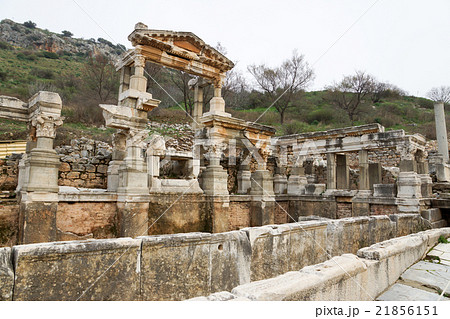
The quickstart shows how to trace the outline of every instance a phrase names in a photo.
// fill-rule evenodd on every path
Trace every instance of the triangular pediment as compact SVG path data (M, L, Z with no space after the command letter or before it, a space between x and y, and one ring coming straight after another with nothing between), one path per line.
M183 32L164 30L152 30L142 23L138 23L136 26L134 31L129 35L128 39L132 42L133 46L146 46L160 49L168 54L192 61L196 61L218 68L222 73L230 70L234 67L234 63L213 47L207 44L197 36L191 32Z

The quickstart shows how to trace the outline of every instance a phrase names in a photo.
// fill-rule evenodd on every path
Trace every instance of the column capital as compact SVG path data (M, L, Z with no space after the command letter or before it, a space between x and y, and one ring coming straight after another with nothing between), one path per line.
M40 114L32 118L31 122L31 126L36 129L36 137L42 137L55 138L56 134L56 128L63 124L64 117L51 115Z

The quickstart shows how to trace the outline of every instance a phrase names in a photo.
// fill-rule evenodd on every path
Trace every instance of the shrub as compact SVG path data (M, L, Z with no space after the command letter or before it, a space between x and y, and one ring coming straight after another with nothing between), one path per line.
M31 29L35 29L36 27L36 23L35 23L30 20L25 22L24 21L23 25L28 28Z
M115 47L115 45L109 41L103 38L99 38L96 40L100 43L106 44L107 45L113 48Z
M30 51L22 51L24 52L20 52L16 55L18 59L22 60L26 60L33 61L37 58L35 54Z
M8 43L1 41L0 42L0 49L9 50L11 49L11 47Z
M289 135L296 134L304 132L311 131L311 129L307 123L293 120L295 121L291 121L283 125L282 128L283 135Z
M62 36L65 37L69 37L69 38L73 36L73 33L69 32L71 31L63 30L62 32Z
M54 74L52 70L48 69L42 69L34 68L30 73L35 76L40 78L47 79L52 79L54 78Z
M7 73L5 71L1 70L0 71L0 81L5 81L7 76Z
M324 108L322 109L318 109L311 112L307 117L309 123L311 124L314 122L321 122L327 124L331 123L334 117L334 113L335 113L332 109Z
M417 98L417 101L418 105L422 108L433 109L434 107L434 102L428 99L424 98Z
M58 54L54 53L55 52L42 51L42 56L49 59L59 59L59 58Z

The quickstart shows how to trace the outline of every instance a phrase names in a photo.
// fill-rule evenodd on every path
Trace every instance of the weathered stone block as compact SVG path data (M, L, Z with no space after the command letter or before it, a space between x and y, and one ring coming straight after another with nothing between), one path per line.
M428 221L433 222L441 220L442 218L441 210L438 208L431 208L433 209L428 209L421 212L421 216L425 219L430 220Z
M59 168L59 171L64 172L69 172L70 170L70 164L66 163L63 162L63 164L62 162Z
M14 260L16 275L14 294L14 300L139 300L141 261L140 247L141 241L128 238L119 239L49 243L18 246L13 247Z
M210 241L210 250L211 292L216 292L224 290L230 291L238 285L250 282L251 248L250 243L245 232L239 231L226 232L228 233L212 234Z
M80 177L80 173L78 172L70 172L65 176L69 179L76 179Z
M142 247L142 296L143 300L181 300L209 294L210 292L209 280L210 276L210 241L211 235L204 233L190 233L188 234L181 234L141 237L143 242Z
M11 248L6 247L4 248L0 248L0 301L8 301L12 300L14 283L14 273L12 265Z
M97 170L98 173L106 174L108 169L108 166L106 165L98 165Z

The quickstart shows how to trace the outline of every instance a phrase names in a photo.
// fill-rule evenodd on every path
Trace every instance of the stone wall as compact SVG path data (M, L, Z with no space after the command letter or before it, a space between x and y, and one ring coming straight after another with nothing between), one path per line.
M439 236L450 237L450 228L431 230L389 240L361 249L356 254L346 254L332 258L326 262L306 267L298 271L286 273L278 277L249 283L234 288L231 293L221 292L207 297L195 298L197 300L235 300L280 301L285 300L310 301L322 301L331 300L335 301L364 300L373 301L384 291L397 280L406 269L422 258L425 253L437 243Z
M15 192L17 186L18 180L18 167L19 161L22 157L22 154L14 154L8 156L4 159L0 159L0 192L4 194L11 194Z
M362 247L401 234L406 228L413 232L423 228L421 217L404 214L401 218L375 217L362 217L336 221L324 220L302 221L296 224L272 225L216 234L196 233L139 237L135 239L126 238L35 244L0 248L0 300L182 300L226 290L257 280L274 277L289 271L296 271L306 266L323 262L331 257L345 253L354 253Z
M59 173L58 186L67 186L89 188L107 188L107 171L109 162L111 159L111 147L106 143L85 138L71 140L71 145L65 145L54 148L60 156L61 163Z

